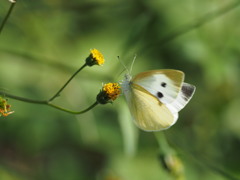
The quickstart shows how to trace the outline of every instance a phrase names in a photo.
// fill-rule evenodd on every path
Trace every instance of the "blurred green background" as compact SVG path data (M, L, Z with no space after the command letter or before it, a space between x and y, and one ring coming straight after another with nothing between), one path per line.
M172 154L178 158L185 170L180 178L167 171L160 157L164 148L168 150L152 133L143 132L135 127L132 121L123 96L119 97L113 104L100 105L85 114L76 116L42 105L31 104L9 99L15 113L5 118L0 117L0 180L77 180L81 179L114 180L166 180L183 179L192 180L209 179L213 180L234 179L240 179L240 88L239 80L240 74L240 27L239 22L240 16L239 1L229 0L214 0L210 1L184 0L180 1L174 0L163 1L159 0L83 0L79 1L75 0L67 1L60 0L24 1L19 0L15 6L11 15L0 36L0 88L12 94L35 99L44 100L50 98L84 62L85 58L89 55L89 49L96 48L102 52L106 60L104 66L100 67L96 66L85 68L70 84L55 102L60 105L75 110L81 110L92 104L103 83L118 82L123 78L122 67L117 59L117 55L129 67L135 55L137 56L133 69L133 75L146 70L170 68L184 71L186 75L186 82L193 84L197 87L196 93L188 105L180 112L178 122L168 130L157 133L157 137L165 135ZM0 2L0 17L1 23L11 4L6 0Z

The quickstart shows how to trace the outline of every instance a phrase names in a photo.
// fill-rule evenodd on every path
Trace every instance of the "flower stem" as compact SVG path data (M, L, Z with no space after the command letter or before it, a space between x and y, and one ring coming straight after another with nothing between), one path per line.
M36 100L23 97L17 96L1 91L0 90L0 95L1 95L14 99L25 102L38 104L47 105L60 110L63 111L73 114L81 114L86 112L90 110L95 107L95 106L99 104L98 101L97 101L87 108L81 111L73 111L59 106L52 103L51 103L54 99L60 95L60 94L64 89L71 81L83 68L87 66L87 63L86 63L82 65L69 79L57 92L57 93L48 100Z
M48 104L48 101L42 100L35 100L23 97L13 95L2 91L0 91L0 95L5 96L12 99L16 99L17 100L26 102L30 103L41 104Z
M60 110L63 111L73 114L82 114L90 110L95 107L95 106L99 104L97 101L90 106L84 110L80 111L74 111L66 109L62 107L56 105L49 102L47 105L48 105L55 108Z
M2 31L11 13L16 3L11 3L10 7L7 13L0 26L0 35Z
M54 100L54 99L60 95L60 94L64 89L70 82L83 68L87 66L86 62L85 64L78 69L70 78L62 87L63 88L60 88L58 92L47 101L50 102Z
M92 104L92 105L85 109L81 111L73 111L59 106L54 104L47 100L35 100L27 98L17 96L4 92L0 91L0 95L5 96L9 98L25 102L39 104L50 106L59 110L67 112L73 114L82 114L90 110L95 107L95 106L99 104L97 101Z
M173 151L171 147L170 146L167 141L164 133L162 132L154 132L154 134L158 143L159 147L161 153L165 154L165 155L172 152Z

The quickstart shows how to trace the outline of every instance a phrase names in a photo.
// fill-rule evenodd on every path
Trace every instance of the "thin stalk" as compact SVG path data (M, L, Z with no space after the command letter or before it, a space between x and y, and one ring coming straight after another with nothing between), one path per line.
M95 106L99 104L97 101L95 102L87 108L81 111L73 111L59 106L54 104L47 100L35 100L23 97L17 96L4 92L0 91L0 95L13 99L21 101L30 103L46 105L62 111L67 112L73 114L82 114L90 110L95 107Z
M48 104L48 101L44 100L36 100L23 97L13 95L2 91L0 91L0 95L13 99L25 102L37 104Z
M76 71L70 78L62 87L62 88L59 89L59 91L56 91L58 92L47 101L50 102L54 100L54 99L60 95L60 94L64 89L70 82L83 68L87 66L86 62L85 64Z
M163 154L165 154L165 155L170 153L173 152L172 148L170 146L167 141L164 133L162 132L154 132L154 134L159 145L160 152Z
M90 110L95 107L95 106L99 104L97 101L90 106L84 110L80 111L74 111L66 109L56 105L49 102L47 105L48 105L55 108L60 110L63 111L73 114L82 114Z
M0 35L8 19L9 18L12 11L16 3L11 3L10 7L7 13L2 22L0 26Z

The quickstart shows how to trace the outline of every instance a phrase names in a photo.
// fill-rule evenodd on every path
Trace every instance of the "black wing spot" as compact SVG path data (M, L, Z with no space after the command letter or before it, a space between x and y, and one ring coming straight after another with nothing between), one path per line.
M164 82L162 82L161 85L162 87L166 87L167 84Z
M160 92L157 92L157 96L158 98L162 98L163 96L164 95Z

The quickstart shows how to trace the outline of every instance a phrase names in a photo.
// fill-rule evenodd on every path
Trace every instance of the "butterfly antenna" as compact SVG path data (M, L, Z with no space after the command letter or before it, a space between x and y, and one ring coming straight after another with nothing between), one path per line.
M125 71L127 71L128 75L129 73L129 71L126 66L123 62L123 61L120 60L120 56L117 56L118 59L121 64L124 68L124 69L121 73Z
M135 60L136 60L137 55L136 53L133 59L132 63L130 67L130 74L131 74Z

